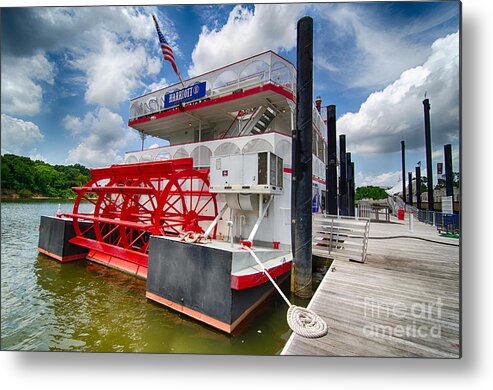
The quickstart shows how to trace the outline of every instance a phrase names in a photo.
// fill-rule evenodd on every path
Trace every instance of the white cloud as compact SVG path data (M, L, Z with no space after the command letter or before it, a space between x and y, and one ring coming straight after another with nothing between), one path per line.
M267 50L280 51L288 51L294 48L296 44L296 24L305 5L300 4L256 4L254 10L242 5L236 5L230 13L227 21L221 28L209 30L205 25L202 29L198 41L192 53L192 63L188 70L188 74L192 77L223 65Z
M167 78L161 78L161 80L157 82L152 83L146 86L145 91L144 89L144 94L164 88L169 85L166 79Z
M112 34L104 34L107 35L103 40L100 48L73 62L76 67L85 72L86 76L87 89L85 95L86 102L92 104L97 104L110 107L114 107L121 102L127 100L132 90L140 86L142 76L158 72L160 67L155 65L154 61L148 57L144 46L134 46L130 45L126 42L119 43Z
M43 96L43 89L39 82L44 82L49 84L53 84L55 71L53 64L49 62L45 55L39 53L28 58L18 57L4 57L2 61L1 84L1 95L2 111L14 115L35 115L40 113Z
M315 59L315 65L320 68L326 71L333 72L335 73L340 72L340 68L339 68L328 60L326 57L318 56Z
M22 12L16 12L13 16L17 25L12 26L15 30L13 35L7 37L6 48L11 52L21 56L30 55L37 50L56 51L62 49L68 49L76 53L100 47L104 39L103 33L111 33L118 36L138 41L151 39L155 33L154 26L150 13L158 13L155 7L144 7L106 6L104 7L50 7L28 8ZM166 29L167 37L171 40L177 37L171 22L163 15L158 15L161 23ZM21 21L31 25L31 29L26 29L19 25ZM16 41L22 41L22 45L15 45ZM37 34L32 34L33 28Z
M93 113L88 113L82 118L70 116L65 117L63 121L64 126L74 138L80 141L79 145L75 148L68 151L67 163L80 163L90 167L105 166L122 161L122 151L138 139L137 135L125 125L121 116L105 108L99 108Z
M429 44L424 43L422 39L416 39L419 33L433 29L440 32L440 25L457 16L457 9L453 7L447 7L439 13L431 12L426 16L415 19L409 24L397 24L391 20L385 19L380 6L374 8L371 4L333 3L318 7L321 16L324 22L315 27L318 39L315 44L322 48L315 51L315 65L331 72L337 72L337 81L350 88L379 88L395 80L405 70L422 64L431 53ZM328 68L323 65L336 63L340 65L335 69ZM352 50L346 50L349 44Z
M28 156L31 160L35 161L39 160L48 163L48 159L43 155L38 152L36 148L32 150Z
M357 113L346 113L337 122L339 132L347 134L348 149L360 153L382 153L400 150L400 141L405 140L407 150L420 149L424 148L423 109L422 101L426 91L431 104L431 117L432 139L433 144L457 143L459 135L459 33L457 32L435 41L431 48L431 54L422 65L407 70L395 81L382 90L371 94L361 106Z
M401 180L401 171L395 171L393 172L385 172L378 175L373 175L365 174L361 172L357 172L356 176L355 181L357 187L366 186L374 186L389 187L393 186L397 182Z
M53 7L28 8L12 13L8 31L2 39L2 110L10 114L20 114L35 115L41 111L43 87L38 81L43 81L53 84L54 78L53 65L48 62L46 53L58 53L63 50L64 57L60 66L71 65L83 73L83 83L76 83L86 88L85 97L87 103L113 107L128 99L133 90L144 87L142 79L147 76L156 74L161 70L162 60L151 13L155 13L159 19L163 32L178 56L180 51L176 43L178 38L172 21L154 7L75 7L71 8ZM74 94L73 89L67 90L67 86L58 85L63 94ZM80 75L71 75L72 80L80 79ZM27 23L31 28L25 29Z
M1 114L1 129L2 153L28 154L40 142L44 141L44 136L37 125L35 123L16 118L5 114Z

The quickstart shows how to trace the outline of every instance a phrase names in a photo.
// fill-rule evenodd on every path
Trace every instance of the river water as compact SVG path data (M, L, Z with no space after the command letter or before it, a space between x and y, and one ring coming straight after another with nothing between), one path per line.
M63 264L37 252L39 220L41 215L55 215L59 206L59 201L1 202L1 350L121 352L222 354L279 355L291 332L286 321L287 306L278 293L274 294L241 328L236 335L227 335L145 298L146 281L85 260ZM61 202L60 206L61 212L71 212L72 202ZM284 289L292 303L306 307L307 302L296 300Z

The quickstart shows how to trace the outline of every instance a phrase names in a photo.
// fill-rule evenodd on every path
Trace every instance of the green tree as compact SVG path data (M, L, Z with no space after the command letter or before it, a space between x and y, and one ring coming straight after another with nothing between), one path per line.
M375 186L366 186L362 187L358 187L355 192L355 200L370 199L377 200L381 199L385 199L389 196L388 195L384 188Z
M59 173L51 166L47 164L40 164L35 166L34 170L35 172L35 182L36 188L40 193L46 194L53 193L54 183L58 179Z
M21 196L25 197L29 197L33 194L38 194L51 197L71 197L75 194L70 188L74 186L82 186L90 180L90 170L79 164L66 166L60 165L53 166L42 161L37 160L33 162L29 157L18 156L11 154L6 154L1 157L1 168L2 178L1 182L2 190L8 190L16 192Z

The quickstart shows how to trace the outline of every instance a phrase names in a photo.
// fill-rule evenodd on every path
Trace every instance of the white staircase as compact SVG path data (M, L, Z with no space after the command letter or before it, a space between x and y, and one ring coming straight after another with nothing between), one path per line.
M275 110L268 106L259 106L250 117L247 122L241 130L239 135L260 134L264 133L269 127L271 123L277 114Z

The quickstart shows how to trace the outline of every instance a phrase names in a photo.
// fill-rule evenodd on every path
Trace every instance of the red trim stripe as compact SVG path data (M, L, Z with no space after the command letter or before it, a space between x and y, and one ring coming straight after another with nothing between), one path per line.
M68 256L61 256L53 253L42 248L38 247L38 251L63 263L68 262L85 259L86 258L86 254L79 254Z
M270 281L263 271L262 271L246 275L236 276L238 275L232 275L231 282L231 288L235 290L241 290L257 286L265 283ZM273 267L267 270L270 276L274 278L278 277L290 271L292 262L288 261L277 266Z

